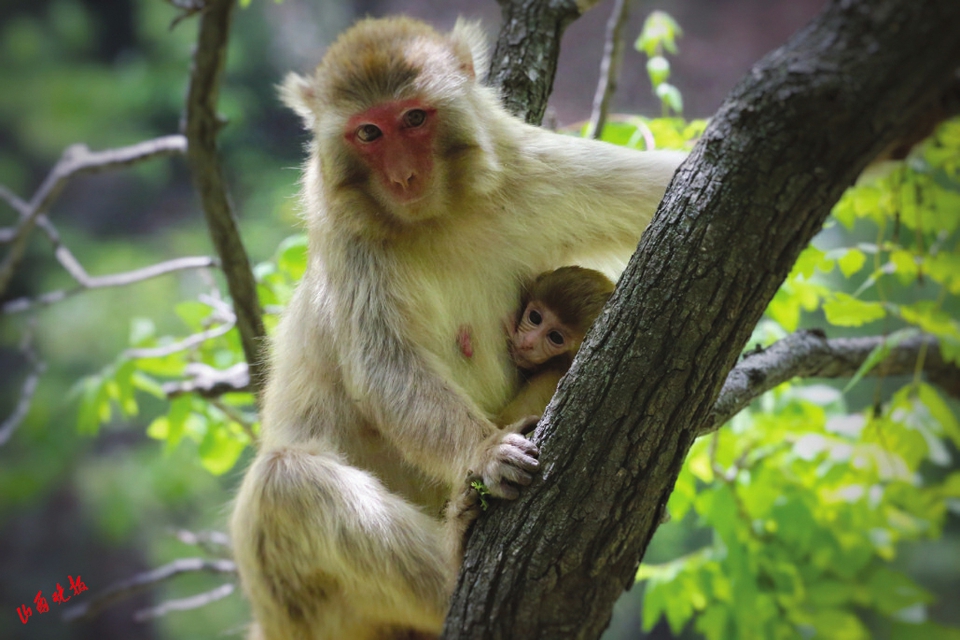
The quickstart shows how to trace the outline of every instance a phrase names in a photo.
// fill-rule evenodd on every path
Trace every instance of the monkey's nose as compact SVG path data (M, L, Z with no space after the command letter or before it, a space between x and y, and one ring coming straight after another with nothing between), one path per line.
M404 189L410 189L416 177L415 173L412 172L404 178L402 175L393 177L393 182L400 187Z

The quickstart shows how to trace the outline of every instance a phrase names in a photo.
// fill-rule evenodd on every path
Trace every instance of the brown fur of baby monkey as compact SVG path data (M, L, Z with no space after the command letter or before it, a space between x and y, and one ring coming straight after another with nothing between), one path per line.
M539 275L531 287L521 313L508 337L509 350L525 381L516 397L502 410L497 420L498 424L512 424L528 416L541 415L555 392L560 379L568 370L587 332L598 317L614 290L614 283L601 272L577 266L567 266Z
M323 639L363 640L436 636L440 632L461 559L463 533L476 514L476 492L467 485L468 472L482 481L494 497L513 499L537 470L537 448L518 433L526 423L503 428L491 421L516 393L519 378L505 346L501 319L514 312L524 281L583 255L631 252L683 156L667 152L639 152L547 131L526 124L505 111L494 90L480 83L487 63L483 36L478 26L460 22L449 34L411 19L364 20L340 36L312 75L287 77L281 94L313 135L305 165L301 197L309 240L308 266L271 342L270 373L262 400L260 446L236 497L230 528L241 581L256 620L251 636L271 640ZM464 357L456 338L460 327L469 327L470 357Z

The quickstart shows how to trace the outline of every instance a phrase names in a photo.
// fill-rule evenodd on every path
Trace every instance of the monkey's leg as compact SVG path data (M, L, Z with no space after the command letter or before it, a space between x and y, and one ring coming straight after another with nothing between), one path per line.
M440 633L456 569L440 521L431 518L385 488L370 474L340 462L335 455L304 446L260 452L247 473L239 493L231 525L235 554L244 586L266 640L372 639L392 636L394 630L407 629L429 633Z

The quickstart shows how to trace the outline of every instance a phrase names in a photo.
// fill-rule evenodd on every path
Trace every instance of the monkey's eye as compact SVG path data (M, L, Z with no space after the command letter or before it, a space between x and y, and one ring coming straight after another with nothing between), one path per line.
M419 127L425 122L427 115L425 111L420 109L412 109L404 114L403 119L405 126L410 127Z
M551 331L547 336L551 343L557 346L562 346L564 343L564 338L562 334L556 331Z
M528 317L530 322L534 325L540 325L542 321L542 317L540 313L534 310L531 310Z
M357 138L363 142L371 142L379 138L382 134L381 130L376 126L371 124L363 124L356 131Z

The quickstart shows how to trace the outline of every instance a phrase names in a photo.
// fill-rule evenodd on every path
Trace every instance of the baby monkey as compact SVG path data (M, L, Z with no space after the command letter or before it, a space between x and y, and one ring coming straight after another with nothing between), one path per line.
M614 283L600 272L576 266L567 266L539 275L525 295L519 320L512 318L505 323L511 357L525 378L525 383L517 395L503 410L496 421L500 425L510 425L527 416L542 414L554 393L561 377L566 373L588 330L597 318L614 290Z

